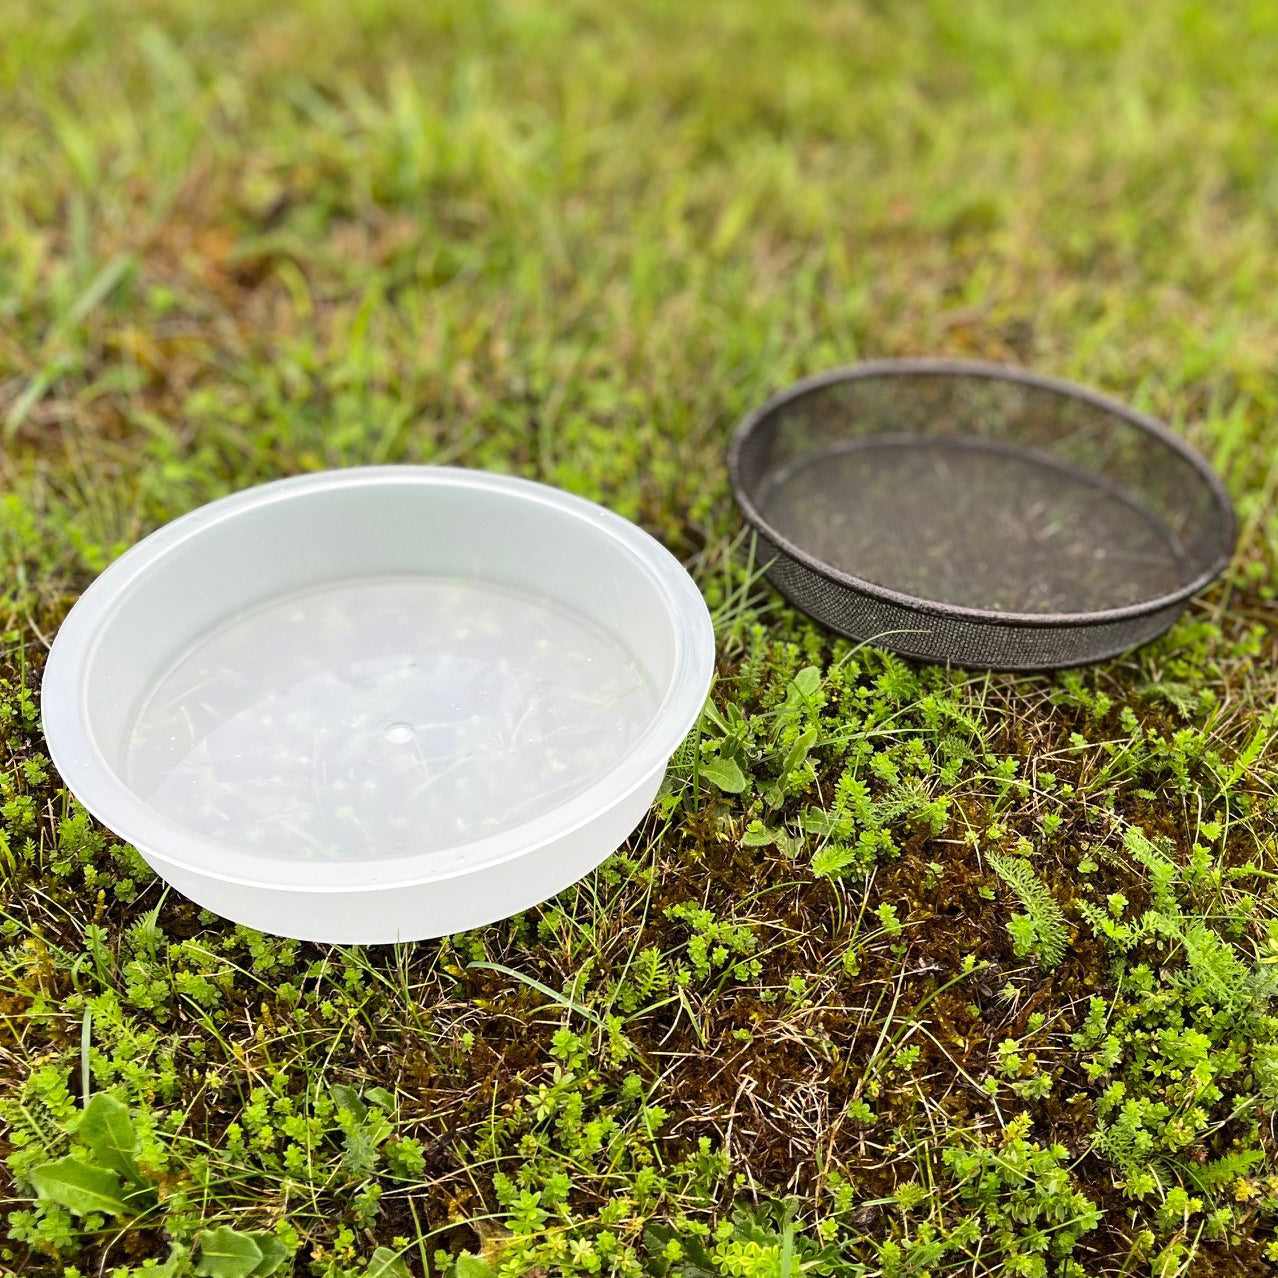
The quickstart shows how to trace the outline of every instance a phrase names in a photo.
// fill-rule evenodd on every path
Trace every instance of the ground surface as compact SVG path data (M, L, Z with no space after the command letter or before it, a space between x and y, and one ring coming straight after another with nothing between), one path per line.
M1278 1055L1274 580L1278 377L1278 8L1261 3L674 4L555 3L10 3L0 21L0 853L0 1089L8 1228L0 1268L24 1274L456 1273L863 1274L1259 1273L1278 1255ZM328 949L262 937L202 916L68 801L42 750L36 689L47 642L79 590L123 548L163 520L253 479L384 459L453 462L532 475L611 504L684 556L714 608L721 652L713 711L675 763L668 793L623 852L558 900L501 926L396 950ZM793 376L864 356L937 352L1019 361L1098 385L1166 417L1214 459L1238 501L1242 536L1233 568L1161 642L1099 669L1057 677L968 676L855 650L802 620L751 574L720 459L739 413Z

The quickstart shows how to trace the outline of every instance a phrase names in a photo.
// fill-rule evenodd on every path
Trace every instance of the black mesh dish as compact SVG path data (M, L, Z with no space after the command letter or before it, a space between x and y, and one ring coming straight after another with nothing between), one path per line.
M1025 670L1070 666L1110 657L1155 637L1176 620L1189 596L1209 583L1228 563L1236 533L1228 491L1204 460L1160 422L1088 390L1014 368L965 361L902 360L868 363L799 382L744 419L729 448L728 465L736 501L759 537L758 555L773 583L801 609L838 631L908 656L970 667Z

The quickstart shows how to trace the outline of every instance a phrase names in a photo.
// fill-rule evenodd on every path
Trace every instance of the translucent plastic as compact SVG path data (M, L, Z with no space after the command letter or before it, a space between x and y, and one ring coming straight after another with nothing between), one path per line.
M613 851L645 814L673 751L701 710L713 665L713 635L704 602L679 564L647 534L597 506L527 481L441 468L388 467L334 472L263 486L214 503L155 533L106 571L71 612L53 647L44 679L44 718L51 754L73 793L190 898L234 920L304 939L375 942L435 936L501 918L561 890Z

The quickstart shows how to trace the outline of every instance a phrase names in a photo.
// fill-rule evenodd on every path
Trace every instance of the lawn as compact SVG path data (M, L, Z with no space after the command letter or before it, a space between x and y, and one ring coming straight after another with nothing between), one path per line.
M1278 7L1202 0L920 0L916 3L314 0L269 6L242 0L7 0L0 21L0 1174L6 1223L0 1269L23 1275L383 1278L513 1275L1180 1275L1278 1272L1278 630ZM686 562L710 602L719 642L713 699L645 824L598 872L552 901L496 927L403 947L318 947L261 935L213 918L173 892L68 798L43 751L37 685L47 645L77 593L124 548L168 518L257 480L328 467L383 461L444 462L524 474L591 497L642 523ZM1017 362L1094 385L1164 418L1213 460L1238 502L1241 541L1231 569L1161 641L1100 667L1054 676L988 675L913 664L830 635L792 609L760 579L728 491L722 453L735 420L793 377L865 357L938 353Z

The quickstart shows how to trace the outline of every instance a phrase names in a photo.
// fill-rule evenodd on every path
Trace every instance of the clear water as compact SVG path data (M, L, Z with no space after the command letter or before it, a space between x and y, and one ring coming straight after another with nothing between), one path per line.
M182 826L225 843L289 858L378 858L445 849L508 829L556 807L613 768L655 714L657 698L629 652L579 613L534 596L482 581L423 576L378 578L336 583L278 599L229 622L200 641L168 670L136 715L127 749L127 782L153 807Z

